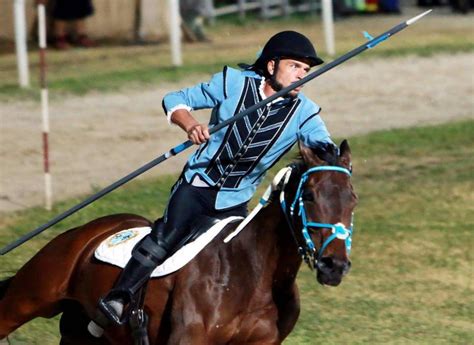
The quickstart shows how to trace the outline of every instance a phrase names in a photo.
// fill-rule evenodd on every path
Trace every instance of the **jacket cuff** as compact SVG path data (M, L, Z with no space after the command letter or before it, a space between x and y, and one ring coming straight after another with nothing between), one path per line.
M169 125L176 125L171 121L171 117L174 111L181 109L184 109L190 112L193 110L192 108L184 104L178 104L167 112L167 114L166 114Z

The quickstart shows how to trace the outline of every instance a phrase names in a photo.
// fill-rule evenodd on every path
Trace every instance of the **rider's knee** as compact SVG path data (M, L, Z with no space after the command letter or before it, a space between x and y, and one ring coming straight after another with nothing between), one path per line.
M133 248L132 253L132 257L139 261L143 266L150 267L154 267L159 264L165 260L168 254L169 250L164 242L156 241L152 238L153 237L148 235Z

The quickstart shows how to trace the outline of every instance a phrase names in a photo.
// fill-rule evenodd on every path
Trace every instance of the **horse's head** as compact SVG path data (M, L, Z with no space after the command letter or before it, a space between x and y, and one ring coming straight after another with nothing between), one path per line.
M345 139L341 144L339 149L331 145L323 145L316 149L311 149L300 144L300 150L306 169L301 175L291 207L293 217L297 217L297 224L301 227L302 241L305 247L304 252L305 259L309 264L317 269L317 281L322 284L335 286L339 285L344 275L349 271L351 264L349 257L352 238L352 219L353 211L357 203L357 197L353 190L351 182L351 153L348 143Z

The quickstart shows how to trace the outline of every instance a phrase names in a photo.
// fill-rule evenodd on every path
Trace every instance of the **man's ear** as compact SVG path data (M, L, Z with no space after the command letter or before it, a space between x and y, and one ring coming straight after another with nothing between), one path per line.
M270 75L273 75L274 73L275 65L275 61L273 60L271 60L267 62L267 70Z

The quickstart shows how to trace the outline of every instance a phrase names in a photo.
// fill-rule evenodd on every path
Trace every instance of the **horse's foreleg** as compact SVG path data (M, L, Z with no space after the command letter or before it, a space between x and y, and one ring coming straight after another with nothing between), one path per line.
M187 325L185 329L177 328L179 329L173 329L169 340L167 345L182 345L205 344L210 344L207 337L207 334L203 325L199 322L193 325Z
M64 303L64 309L60 321L60 326L61 340L60 345L112 345L109 341L103 337L101 338L94 338L87 330L87 326L90 320L88 316L84 314L84 311L81 305L75 302Z
M293 329L297 321L300 312L299 293L297 285L293 284L287 291L283 291L276 294L274 296L278 311L278 315L279 315L277 324L279 333L280 340L283 341L289 334Z

